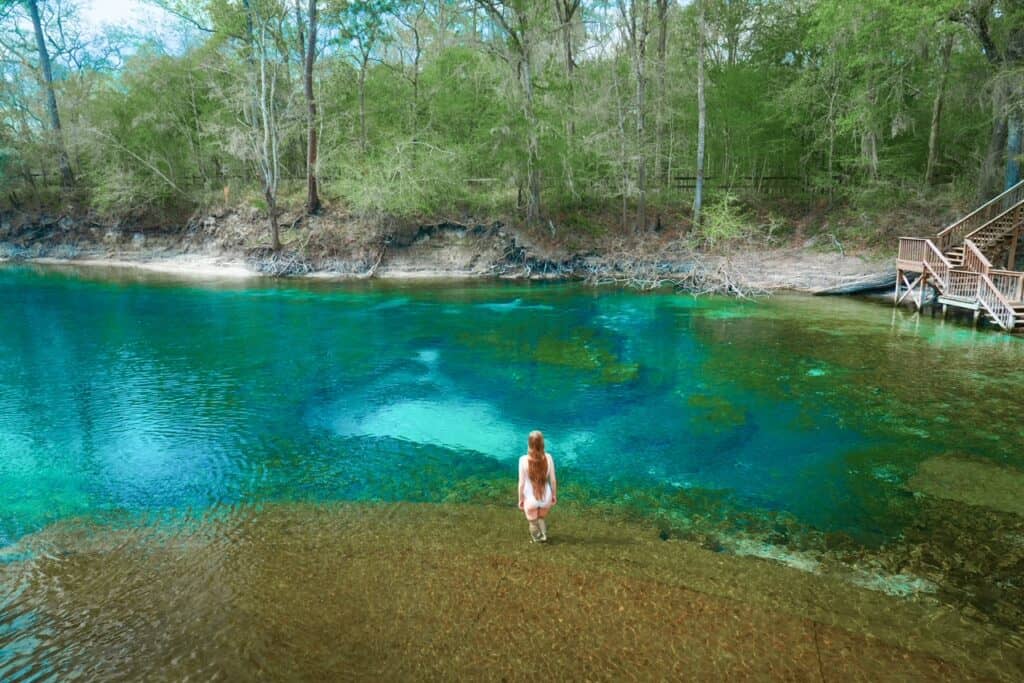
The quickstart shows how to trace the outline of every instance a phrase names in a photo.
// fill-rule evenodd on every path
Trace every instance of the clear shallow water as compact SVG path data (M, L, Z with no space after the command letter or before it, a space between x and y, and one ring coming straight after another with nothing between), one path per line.
M1024 467L1024 341L852 300L781 296L755 303L553 285L490 284L210 285L90 278L71 271L3 267L0 278L0 548L59 519L112 513L193 510L234 503L348 500L513 503L515 465L529 429L542 428L562 473L565 502L621 509L657 520L669 533L690 534L716 545L723 534L746 533L791 551L902 548L889 573L914 569L967 600L979 583L994 582L988 567L947 566L969 524L986 524L977 543L995 543L998 529L1019 531L1018 516L990 517L983 501L951 502L917 494L909 483L922 462L946 454L1021 471ZM922 546L932 553L913 567L906 558ZM1017 585L998 584L996 603Z
M1024 430L1018 388L1024 385L1024 342L913 318L883 306L843 300L779 297L757 304L555 286L488 285L207 288L192 286L121 284L8 266L0 273L0 546L57 519L102 511L200 507L253 500L457 500L459 482L511 479L528 430L542 428L561 467L587 493L612 499L629 487L710 492L729 509L782 513L816 530L846 532L862 542L879 542L901 533L907 514L894 515L878 502L898 493L906 477L928 456L959 451L1019 468L1024 464Z

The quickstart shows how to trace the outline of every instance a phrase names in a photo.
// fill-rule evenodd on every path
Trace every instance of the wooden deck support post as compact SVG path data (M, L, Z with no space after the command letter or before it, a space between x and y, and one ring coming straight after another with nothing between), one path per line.
M901 271L900 277L897 280L897 291L896 301L897 305L909 297L917 310L920 311L923 305L924 291L924 287L927 281L927 274L923 273L912 282L907 276L905 271ZM901 295L899 292L901 280L907 289Z

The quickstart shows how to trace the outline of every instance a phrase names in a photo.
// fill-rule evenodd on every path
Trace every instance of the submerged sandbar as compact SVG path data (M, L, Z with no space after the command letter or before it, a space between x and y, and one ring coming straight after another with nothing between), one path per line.
M993 463L969 458L946 455L928 459L920 464L917 473L907 482L911 490L944 499L953 500L971 505L1024 516L1024 473Z
M23 625L0 632L0 652L13 653L0 673L22 670L110 678L249 678L258 671L272 679L385 678L600 678L615 676L693 678L880 679L898 671L907 678L1011 679L1022 669L1024 655L999 628L964 621L955 610L924 598L902 599L762 560L713 552L688 541L663 541L651 527L597 514L563 511L553 516L551 545L529 546L524 525L513 510L492 506L404 504L277 504L216 510L198 518L103 524L81 521L61 522L19 544L31 558L0 565L7 592L6 621Z

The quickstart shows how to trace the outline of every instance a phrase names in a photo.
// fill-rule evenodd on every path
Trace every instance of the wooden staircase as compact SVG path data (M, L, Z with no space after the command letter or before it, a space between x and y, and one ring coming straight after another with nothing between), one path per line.
M894 299L897 305L909 300L919 309L929 303L942 304L944 314L949 306L973 311L975 320L983 317L1009 332L1024 332L1024 272L1014 270L1019 240L1024 229L1024 180L942 230L933 239L900 237L897 261L897 281ZM993 267L993 259L1005 260L1006 269Z

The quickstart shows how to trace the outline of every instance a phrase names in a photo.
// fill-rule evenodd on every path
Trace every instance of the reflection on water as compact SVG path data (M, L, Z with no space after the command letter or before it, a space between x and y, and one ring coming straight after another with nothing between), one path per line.
M1024 620L1024 518L1003 500L1019 500L1024 444L1019 393L1024 383L1023 342L857 301L780 296L760 303L585 289L567 285L276 285L212 287L103 280L10 267L0 269L0 488L0 561L16 566L25 552L18 541L61 520L186 511L277 501L407 501L508 504L515 463L529 429L543 428L562 467L565 501L593 512L630 517L657 528L663 537L692 539L713 550L768 557L892 593L936 600L973 619L1017 631Z

